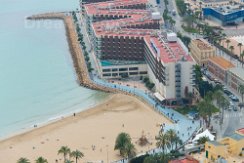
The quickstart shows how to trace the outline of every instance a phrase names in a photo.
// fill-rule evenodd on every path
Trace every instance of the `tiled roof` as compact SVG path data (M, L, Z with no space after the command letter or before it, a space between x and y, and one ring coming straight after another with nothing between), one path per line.
M227 70L227 69L235 67L236 66L229 61L220 56L216 56L216 57L209 58L209 62L210 61L214 63L220 67L221 68L225 70Z

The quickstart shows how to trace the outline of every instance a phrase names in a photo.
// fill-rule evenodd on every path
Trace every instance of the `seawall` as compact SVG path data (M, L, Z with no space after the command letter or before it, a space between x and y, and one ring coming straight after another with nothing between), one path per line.
M67 39L69 47L70 52L72 57L73 63L77 76L78 83L82 86L95 90L98 90L106 92L114 93L118 93L129 94L129 93L116 89L107 87L97 84L91 80L87 67L84 56L82 53L82 50L79 44L78 39L78 38L73 20L71 14L69 13L59 12L61 13L49 13L34 15L27 18L27 19L32 20L41 20L48 19L61 20L63 21L65 26Z

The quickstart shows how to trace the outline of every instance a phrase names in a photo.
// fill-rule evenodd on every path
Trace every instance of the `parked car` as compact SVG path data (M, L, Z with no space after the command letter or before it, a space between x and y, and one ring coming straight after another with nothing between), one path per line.
M225 91L224 89L224 93L229 96L230 95L232 95L232 93L226 89Z
M237 106L233 106L233 111L238 111Z
M227 90L227 87L223 86L223 89L224 91Z
M232 94L230 97L232 101L237 102L239 102L238 96L237 98L236 96Z
M228 110L230 111L234 110L233 107L234 109L234 104L231 100L230 103Z

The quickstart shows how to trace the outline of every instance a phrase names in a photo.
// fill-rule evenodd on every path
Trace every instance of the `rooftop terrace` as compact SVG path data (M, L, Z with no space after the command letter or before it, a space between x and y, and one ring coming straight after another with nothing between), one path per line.
M221 6L213 8L214 10L222 14L223 15L225 15L237 12L242 10L240 7L240 5L228 5L226 6Z
M213 48L209 43L201 39L197 39L193 40L193 43L197 45L197 47L201 50L212 50Z
M153 41L160 54L160 58L164 63L182 61L193 61L190 55L183 49L182 44L177 41L173 42L169 42L166 40L162 40L158 30L158 29L133 28L131 26L141 25L153 23L160 23L161 19L156 19L152 18L152 14L150 10L136 9L121 9L121 6L128 6L128 4L143 4L147 3L147 0L115 0L117 1L102 2L98 3L94 3L85 5L86 13L91 16L98 15L122 16L124 18L117 19L97 21L92 23L92 27L96 37L138 37L144 40L154 55L155 56L159 55L153 49L151 45L151 41ZM116 7L120 6L119 9Z
M226 70L230 68L232 68L236 66L233 64L229 61L228 61L222 57L218 56L210 58L209 59L209 60L217 65L223 69Z

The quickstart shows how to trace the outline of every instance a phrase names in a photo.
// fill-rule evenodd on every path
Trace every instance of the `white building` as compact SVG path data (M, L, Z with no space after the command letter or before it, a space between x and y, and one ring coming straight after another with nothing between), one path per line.
M169 39L169 37L159 36L160 37L146 38L145 40L147 45L146 48L146 60L148 64L148 74L151 81L155 83L156 91L166 99L176 99L184 97L188 93L193 91L194 79L194 68L195 62L188 53L187 48L183 47L185 45L177 37L176 41L173 39Z

